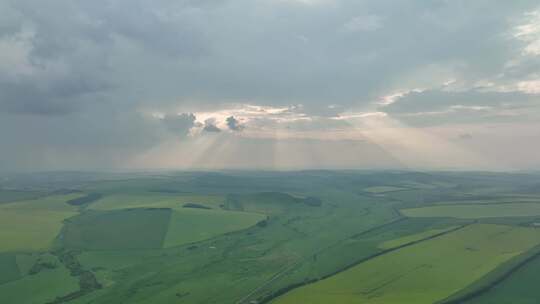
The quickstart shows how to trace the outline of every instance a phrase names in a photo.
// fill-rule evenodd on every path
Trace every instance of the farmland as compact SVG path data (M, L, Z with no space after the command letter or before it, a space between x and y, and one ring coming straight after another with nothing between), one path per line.
M314 303L443 303L464 298L470 303L524 303L537 296L533 290L521 291L528 283L540 280L536 255L540 248L540 192L536 187L540 176L473 173L372 172L307 171L303 172L172 172L167 174L131 173L83 175L49 173L55 182L42 185L34 179L27 185L22 178L7 182L8 189L0 206L0 303L52 303L87 304L116 303Z

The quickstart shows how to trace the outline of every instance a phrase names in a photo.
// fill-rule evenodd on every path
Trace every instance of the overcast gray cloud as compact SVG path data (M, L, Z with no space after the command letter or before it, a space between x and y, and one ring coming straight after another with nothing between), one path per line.
M161 120L169 130L176 136L181 138L187 136L191 128L194 127L196 118L194 114L190 113L183 113L179 115L173 115L169 114L164 116Z
M363 112L380 111L405 124L423 127L452 124L533 121L539 116L540 64L540 19L533 12L540 9L537 1L442 1L373 1L351 0L320 1L274 0L126 0L74 1L0 0L0 109L1 125L17 132L0 131L5 138L0 147L14 152L0 154L1 164L23 163L45 149L69 151L87 150L90 156L79 161L92 168L97 163L114 163L116 153L143 154L173 137L205 136L197 131L238 130L247 128L237 136L252 136L259 129L265 132L274 128L323 131L356 127L342 118L348 116L363 117ZM18 162L11 162L21 149L38 151ZM266 107L255 115L253 106ZM390 95L392 102L381 104ZM130 143L121 148L116 142Z

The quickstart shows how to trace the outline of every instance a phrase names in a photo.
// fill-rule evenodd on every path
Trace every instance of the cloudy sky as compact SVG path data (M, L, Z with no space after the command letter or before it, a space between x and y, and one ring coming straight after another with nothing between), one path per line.
M491 0L375 1L347 0L0 0L0 170L106 169L205 169L238 168L246 169L369 168L519 170L540 170L540 5L537 0L495 1Z

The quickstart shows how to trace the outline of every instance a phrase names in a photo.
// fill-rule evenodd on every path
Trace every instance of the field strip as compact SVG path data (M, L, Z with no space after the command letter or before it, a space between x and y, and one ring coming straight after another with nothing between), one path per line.
M483 206L496 205L517 204L540 204L540 199L536 200L529 200L517 201L519 200L513 201L507 201L489 202L475 203L467 202L445 203L447 202L440 203L426 204L419 208L426 207L447 206Z
M444 217L464 219L486 218L505 217L527 217L540 215L540 204L535 202L528 202L526 203L512 203L490 204L468 204L446 205L433 205L421 207L401 209L400 211L402 215L409 217Z

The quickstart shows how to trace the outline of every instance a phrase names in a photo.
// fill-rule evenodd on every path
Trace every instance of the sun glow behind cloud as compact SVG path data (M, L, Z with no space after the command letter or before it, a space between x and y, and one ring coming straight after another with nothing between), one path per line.
M196 123L194 127L197 131L191 132L189 137L181 141L172 139L137 158L128 166L145 167L198 169L254 168L269 169L340 168L416 168L461 169L469 167L482 168L503 168L500 164L481 156L455 141L431 132L427 129L408 126L384 112L375 111L359 112L345 112L337 116L327 118L310 116L300 111L298 106L280 107L245 105L236 105L229 108L211 112L196 112L197 122L214 119L223 132L217 133L204 133ZM232 115L247 125L242 132L226 131L225 120ZM309 128L294 125L300 121L309 121ZM315 122L319 119L325 120L324 127L318 127ZM335 127L328 127L327 120L336 122Z

